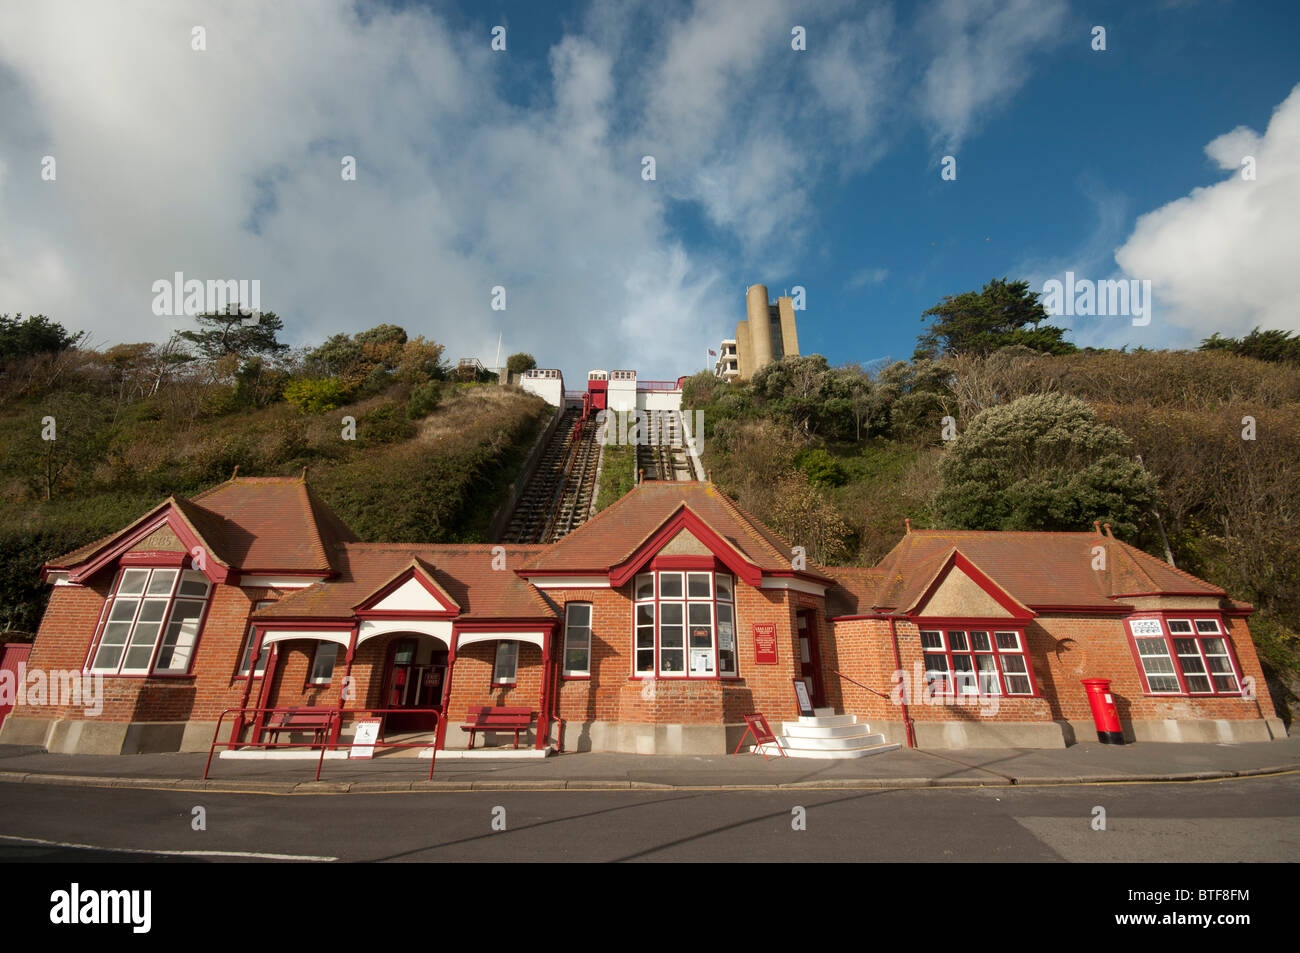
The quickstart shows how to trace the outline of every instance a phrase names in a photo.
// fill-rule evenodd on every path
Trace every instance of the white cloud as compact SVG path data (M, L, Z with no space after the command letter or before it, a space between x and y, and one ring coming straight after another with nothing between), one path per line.
M889 272L884 268L863 268L851 276L846 286L848 290L856 290L871 285L881 284L887 279Z
M1183 330L1184 335L1198 340L1218 331L1235 337L1256 327L1300 330L1300 286L1295 282L1296 250L1300 244L1300 89L1297 85L1275 111L1263 136L1241 126L1207 144L1205 151L1220 169L1232 171L1228 178L1139 217L1132 233L1114 256L1126 275L1152 281L1157 304L1154 320ZM1257 178L1252 182L1241 177L1242 159L1249 154L1255 158Z
M982 117L1004 103L1024 83L1029 73L1028 59L1036 52L1042 52L1060 43L1066 8L1063 0L938 0L917 22L933 43L934 53L920 85L920 108L945 149L956 149Z

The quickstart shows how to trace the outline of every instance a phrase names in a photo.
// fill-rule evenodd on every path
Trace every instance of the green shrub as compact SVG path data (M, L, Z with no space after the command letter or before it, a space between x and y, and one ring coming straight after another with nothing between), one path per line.
M427 416L437 408L442 399L443 393L443 385L437 381L429 381L414 388L407 402L406 413L407 417L413 420L421 419Z
M339 380L328 378L317 379L303 378L291 382L284 387L284 399L305 413L320 413L340 407L348 398L348 388Z
M824 449L818 448L801 452L796 458L796 464L808 477L814 487L840 487L847 481L847 475L842 465Z
M416 426L403 416L401 403L388 402L368 412L359 419L357 429L360 446L366 447L396 443L413 436L416 431Z

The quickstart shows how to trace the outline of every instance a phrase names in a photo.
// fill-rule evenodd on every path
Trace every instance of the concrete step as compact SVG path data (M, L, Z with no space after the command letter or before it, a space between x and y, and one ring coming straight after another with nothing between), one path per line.
M802 737L778 736L778 740L788 750L797 749L839 751L845 751L876 746L884 743L885 739L882 733L864 733L858 735L845 737Z
M782 733L792 738L805 738L852 737L869 733L869 725L865 723L854 723L838 725L810 725L797 722L782 722Z
M788 757L810 759L848 759L865 757L897 749L901 746L897 744L879 744L869 747L837 750L833 749L785 748L785 753ZM755 748L754 752L780 757L780 752L775 745L767 744Z
M785 722L785 724L796 724L806 727L830 727L850 725L856 725L858 721L856 715L848 714L828 714L813 716L800 716L796 722Z

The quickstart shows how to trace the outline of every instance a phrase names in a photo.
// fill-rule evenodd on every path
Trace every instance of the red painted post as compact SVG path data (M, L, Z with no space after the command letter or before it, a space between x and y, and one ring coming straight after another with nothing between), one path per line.
M443 692L442 707L439 715L434 751L444 750L447 718L451 695L453 675L456 658L456 647L458 639L458 634L453 632L448 653L447 671Z
M239 713L232 727L232 731L228 747L233 751L244 727L244 709L247 709L257 661L261 654L263 647L264 630L254 625L253 645L250 649L249 662L249 671L246 679Z

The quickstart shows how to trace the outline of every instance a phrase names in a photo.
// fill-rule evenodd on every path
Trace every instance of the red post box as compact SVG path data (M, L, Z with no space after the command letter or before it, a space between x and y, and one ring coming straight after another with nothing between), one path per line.
M1110 689L1109 679L1097 678L1081 680L1087 691L1099 741L1105 744L1123 744L1124 740L1122 728Z

